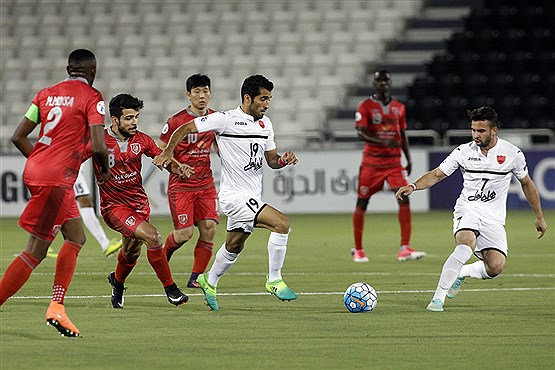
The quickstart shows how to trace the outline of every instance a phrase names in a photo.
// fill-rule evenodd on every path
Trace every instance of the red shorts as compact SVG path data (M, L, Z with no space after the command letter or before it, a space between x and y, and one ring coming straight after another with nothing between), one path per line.
M169 190L168 195L169 205L175 229L181 229L193 226L202 220L211 219L219 223L219 215L217 209L217 194L214 187L209 189L194 191L179 191Z
M359 174L358 195L359 198L368 198L383 189L385 181L387 182L390 189L397 189L408 184L408 180L406 170L401 166L385 168L379 168L368 166L361 166Z
M63 225L70 219L80 218L80 214L75 199L75 195L72 187L32 186L28 186L32 196L24 210L19 220L19 225L32 235L40 239L48 241L53 241Z
M144 221L149 222L150 218L150 207L138 210L132 209L124 205L116 205L101 210L102 216L107 226L116 231L120 232L122 235L132 237L140 223Z

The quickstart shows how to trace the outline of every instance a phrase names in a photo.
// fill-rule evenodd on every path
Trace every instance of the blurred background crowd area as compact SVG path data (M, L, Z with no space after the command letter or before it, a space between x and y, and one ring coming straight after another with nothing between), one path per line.
M373 93L372 74L377 68L385 68L392 73L393 97L406 104L410 145L445 146L468 140L470 133L466 110L488 104L499 112L502 130L520 145L554 144L555 123L555 4L550 0L273 0L183 0L134 1L60 0L1 0L1 44L0 151L4 154L15 152L9 138L36 93L42 88L65 78L68 52L77 48L89 48L97 55L98 71L94 86L102 91L106 100L121 92L128 92L145 100L140 129L156 138L168 117L188 104L185 94L185 79L193 73L205 73L212 79L212 108L220 110L232 109L240 103L240 86L246 75L262 73L275 83L269 115L273 122L280 148L303 149L347 148L360 145L354 130L354 113L359 102Z

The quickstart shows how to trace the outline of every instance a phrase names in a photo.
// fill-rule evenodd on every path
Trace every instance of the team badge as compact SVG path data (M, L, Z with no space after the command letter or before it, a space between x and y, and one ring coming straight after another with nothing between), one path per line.
M499 164L503 164L505 162L506 158L506 156L501 155L497 155L497 161Z
M259 120L259 122L258 122L261 127L261 128L265 128L265 126L263 120Z
M392 107L392 112L397 118L399 115L399 108L397 107Z
M188 215L186 214L182 214L178 215L178 220L180 224L186 224L188 220Z
M137 220L133 217L135 216L130 216L130 217L126 219L125 223L126 225L131 227L131 226L135 225L136 221Z
M99 101L96 106L97 112L102 115L105 115L105 105L104 101Z
M140 153L140 149L141 149L140 143L132 143L130 146L131 151L136 155L138 155Z
M61 226L63 225L54 225L52 229L52 236L54 236L55 237L61 229Z
M369 187L367 186L361 186L360 189L360 193L365 196L366 195L369 193Z
M373 112L372 119L372 123L375 124L380 124L382 121L382 116L380 112L376 110Z

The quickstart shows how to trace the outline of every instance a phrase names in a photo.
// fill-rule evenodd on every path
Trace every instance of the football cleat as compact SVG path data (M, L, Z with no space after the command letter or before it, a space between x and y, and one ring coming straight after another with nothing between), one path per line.
M52 247L49 247L46 255L46 258L57 258L58 255Z
M188 280L187 287L190 288L200 288L200 286L196 278L191 278Z
M450 299L454 298L459 292L461 287L463 283L467 283L465 281L465 277L458 277L452 285L448 291L447 296Z
M291 301L297 299L297 295L286 285L282 279L276 279L278 280L271 281L267 280L265 285L266 291L274 295L282 301Z
M175 283L171 285L164 288L169 302L174 305L177 306L188 302L189 298L189 297L182 292L181 291L177 286Z
M114 271L111 271L107 277L108 281L112 287L112 291L111 300L113 308L123 308L124 302L124 292L126 289L123 284L116 280Z
M427 254L426 252L420 251L416 251L411 248L408 246L403 246L397 255L397 259L402 262L420 259L426 256Z
M120 249L122 248L122 240L116 239L112 239L106 250L104 251L103 252L106 257L109 257Z
M59 332L62 337L76 337L80 336L80 332L78 328L74 325L66 314L65 309L63 305L55 301L51 301L48 309L46 313L46 323L47 325L55 327Z
M207 273L205 273L200 275L197 279L199 286L203 291L207 305L214 311L219 310L219 307L216 298L216 287L209 284L207 280Z
M433 299L426 308L428 311L437 312L442 312L444 311L443 307L444 303L439 299Z
M367 257L366 258L365 253L363 249L358 250L354 248L352 248L351 251L351 255L353 259L354 262L367 262L369 261Z

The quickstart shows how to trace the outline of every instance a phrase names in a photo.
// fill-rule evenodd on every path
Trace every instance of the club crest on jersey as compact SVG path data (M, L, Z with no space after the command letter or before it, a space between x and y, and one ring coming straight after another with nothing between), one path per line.
M380 124L382 121L382 116L380 112L376 110L376 111L373 112L372 119L372 123L375 124Z
M99 101L96 106L97 112L102 115L105 115L105 105L104 101Z
M188 215L186 214L182 214L178 215L178 220L180 224L186 224L188 220Z
M392 112L397 118L399 115L399 108L397 107L392 107Z
M265 124L264 124L263 120L259 120L258 122L261 127L261 128L265 128Z
M369 192L369 187L367 186L361 186L360 189L360 193L363 195L367 195Z
M503 164L505 162L506 158L506 156L501 155L497 155L497 161L499 164Z
M54 225L52 229L52 236L54 236L54 237L58 234L61 229L61 226L63 225Z
M130 216L130 217L126 219L125 223L126 225L131 227L131 226L135 225L136 221L137 220L133 217L135 216Z
M136 155L138 155L140 152L141 147L140 143L132 143L130 146L131 151Z

